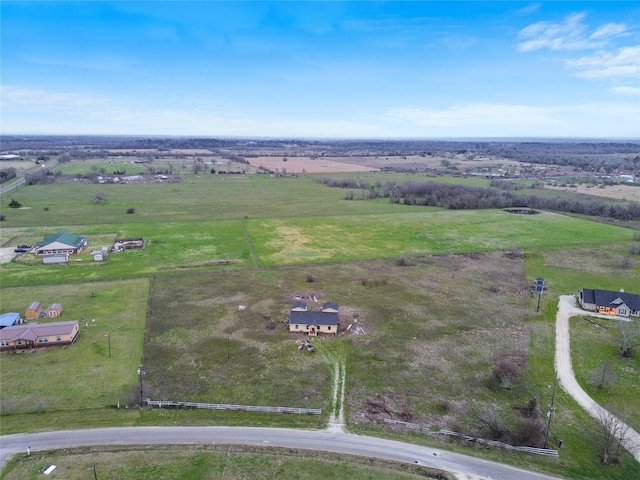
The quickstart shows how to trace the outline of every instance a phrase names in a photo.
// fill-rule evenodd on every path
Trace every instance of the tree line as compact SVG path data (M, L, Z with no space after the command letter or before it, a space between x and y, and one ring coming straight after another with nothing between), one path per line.
M486 187L475 187L434 182L409 181L399 184L388 182L381 184L370 185L366 182L356 179L325 179L319 180L329 186L367 191L366 198L387 197L393 203L402 203L410 205L436 206L449 209L489 209L526 208L579 214L624 220L640 220L640 204L634 202L625 204L615 203L580 197L569 198L563 197L550 197L520 194L515 192ZM353 192L346 198L353 199Z

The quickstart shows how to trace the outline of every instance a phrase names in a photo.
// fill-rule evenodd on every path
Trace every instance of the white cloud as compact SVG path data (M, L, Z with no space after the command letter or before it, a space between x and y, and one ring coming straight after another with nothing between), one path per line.
M594 79L613 79L631 77L637 78L640 74L640 44L639 46L625 47L621 48L616 52L602 51L590 56L586 56L573 60L567 60L567 66L577 71L576 75L583 78Z
M553 124L553 118L542 108L532 106L479 103L465 105L457 105L444 109L439 109L412 107L400 107L391 109L388 114L393 118L406 121L427 127L457 127L479 125L484 126L488 125L510 127L517 125L523 126Z
M0 96L3 107L17 106L32 107L36 107L74 111L80 109L93 108L97 105L105 105L109 103L105 98L81 93L59 92L48 91L36 88L30 88L7 85L2 85L0 88Z
M636 138L640 136L637 119L637 107L626 103L612 103L582 104L563 106L542 106L477 103L465 105L458 105L442 109L415 107L402 107L391 109L387 114L389 118L399 123L404 131L422 132L422 136L497 136L548 137L617 137Z
M608 90L612 93L640 97L640 87L622 86L618 86L620 87L613 87Z
M603 25L590 35L590 39L597 39L610 37L619 36L626 33L627 29L626 25L622 23L608 23Z
M590 48L596 47L603 44L599 41L590 40L586 35L587 27L582 21L585 17L585 13L574 13L565 18L564 22L560 23L544 22L537 22L526 27L519 32L519 36L523 41L517 45L517 49L524 52L537 50L545 48L553 50L570 50Z
M525 15L531 14L536 12L540 9L541 5L540 3L531 3L515 11L515 13Z

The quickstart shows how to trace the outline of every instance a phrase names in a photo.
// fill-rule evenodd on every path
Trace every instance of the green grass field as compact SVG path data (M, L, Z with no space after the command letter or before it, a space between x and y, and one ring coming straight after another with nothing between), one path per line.
M287 478L303 480L349 478L355 480L369 480L383 477L390 480L403 480L433 478L444 480L453 480L453 475L425 467L389 462L354 456L311 452L293 449L242 447L226 446L221 445L211 448L176 446L152 448L141 450L122 448L105 450L87 449L75 451L70 455L65 452L47 452L36 457L23 457L9 464L1 477L5 480L28 480L41 478L43 469L52 464L56 465L52 478L64 478L68 480L81 480L87 478L87 469L91 477L94 467L97 478L104 479L127 478L141 480L197 480L205 478L211 480L234 480L257 478L266 480Z
M518 422L513 406L536 398L542 409L549 402L553 380L553 322L557 297L585 287L636 290L640 282L640 262L628 253L634 230L558 214L516 215L497 210L459 211L391 204L385 200L345 200L345 191L316 183L311 176L272 178L267 175L197 176L185 174L184 184L96 185L79 182L24 187L0 199L6 218L0 231L1 244L33 243L62 229L88 237L91 247L108 245L117 237L144 237L146 244L143 250L114 253L97 266L86 253L66 266L43 266L27 256L2 265L2 311L23 311L32 300L63 303L63 320L97 319L84 326L76 344L66 348L2 356L1 433L87 426L157 424L245 424L322 427L331 409L331 378L337 349L346 363L346 417L350 428L358 432L399 437L422 443L435 442L409 432L391 431L380 423L387 416L444 428L480 429L474 420L486 406L496 404L509 426ZM637 463L624 456L621 466L600 467L591 434L594 423L561 391L550 440L563 443L560 462L483 451L482 455L571 478L632 478L638 474ZM340 304L343 330L356 319L367 335L317 339L314 355L301 354L284 324L294 294L307 292ZM145 391L151 398L323 408L320 418L225 412L160 411L104 407L138 399L136 368L145 364ZM578 328L574 348L578 378L587 375L597 355L610 355L611 337L590 335ZM495 360L505 353L526 358L526 371L512 389L492 389L487 385ZM633 388L610 390L602 400L628 408L632 422L637 423L640 407L631 401L639 385L638 363L618 366ZM549 288L543 295L541 312L536 312L530 284L541 275ZM362 174L366 179L409 178L404 174ZM96 205L89 200L96 190L104 191L108 201ZM27 207L19 210L5 208L12 197Z

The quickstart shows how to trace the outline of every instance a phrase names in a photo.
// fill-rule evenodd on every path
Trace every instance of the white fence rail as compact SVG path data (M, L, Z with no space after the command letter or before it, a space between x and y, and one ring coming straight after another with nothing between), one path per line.
M519 451L558 458L559 455L557 450L553 449L546 449L522 446L515 446L496 441L473 437L449 430L432 431L427 427L417 424L391 419L384 419L384 422L395 425L401 425L407 428L430 434L436 434L452 436L477 443L484 444L505 449Z
M298 408L292 407L253 406L247 405L225 404L217 404L190 402L158 401L145 399L145 404L151 407L160 408L189 408L215 410L248 411L254 412L275 413L299 414L318 415L322 413L321 409Z

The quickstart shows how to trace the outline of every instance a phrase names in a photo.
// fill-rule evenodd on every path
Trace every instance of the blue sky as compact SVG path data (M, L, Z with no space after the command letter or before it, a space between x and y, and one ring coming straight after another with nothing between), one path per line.
M96 1L68 2L3 0L0 4L1 133L90 134L338 138L565 137L600 138L640 138L640 3L636 1L449 2L342 2Z

